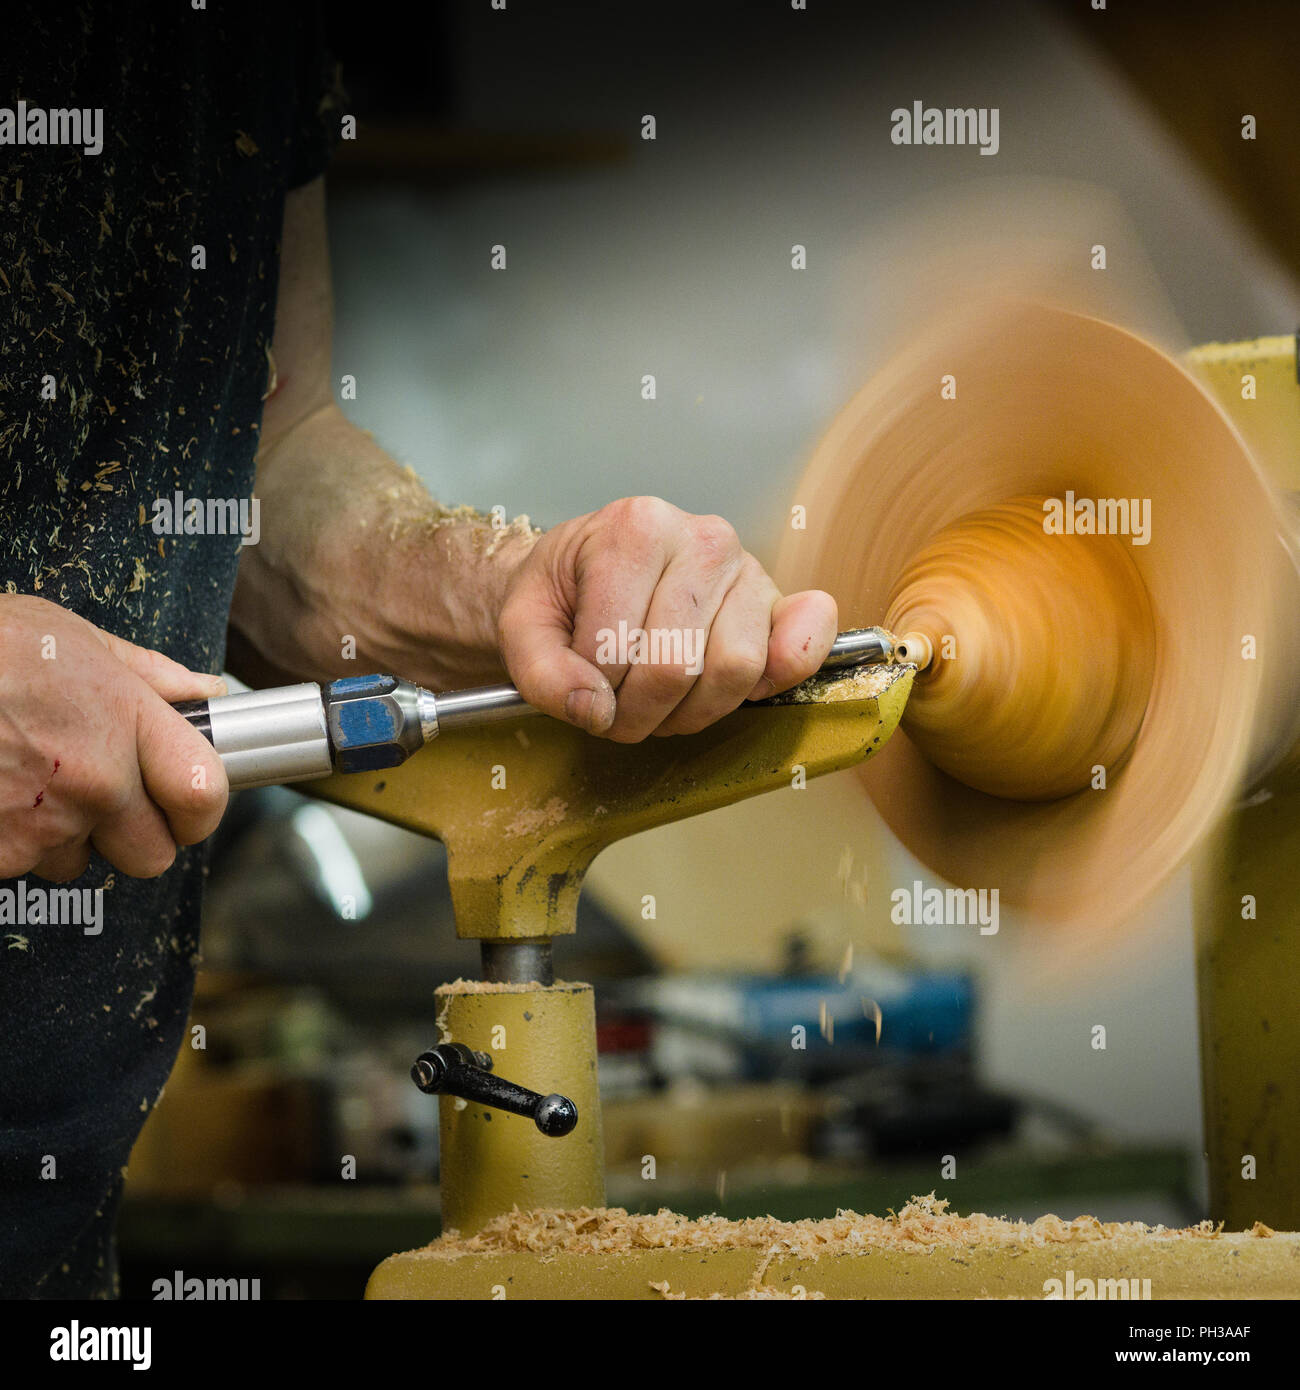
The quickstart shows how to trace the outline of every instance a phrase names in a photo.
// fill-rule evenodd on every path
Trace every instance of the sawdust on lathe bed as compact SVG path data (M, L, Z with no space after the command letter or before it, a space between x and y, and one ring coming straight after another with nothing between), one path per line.
M497 982L459 978L454 981L438 986L435 995L439 997L451 995L502 993L528 993L540 990L560 991L585 987L560 980L553 981L550 985L543 985L538 982Z
M558 796L551 796L543 807L531 807L520 810L504 828L504 833L507 837L536 836L544 831L549 831L564 822L568 809L567 803Z
M664 1209L653 1215L633 1215L621 1208L580 1208L572 1210L513 1211L494 1219L476 1234L464 1238L451 1229L418 1253L439 1259L482 1253L531 1252L546 1257L561 1253L628 1254L654 1249L712 1252L727 1249L760 1248L798 1257L851 1254L877 1249L925 1254L938 1248L981 1246L1024 1247L1155 1237L1166 1239L1214 1239L1221 1229L1208 1222L1177 1230L1137 1222L1104 1223L1089 1215L1068 1221L1050 1214L1031 1222L1007 1220L978 1213L963 1217L948 1212L948 1201L933 1194L913 1198L899 1212L880 1217L840 1210L835 1217L786 1222L768 1216L733 1221L715 1215L693 1220Z
M440 1005L435 1020L439 1043L450 1043L454 1041L449 1022L452 996L469 995L550 992L563 992L588 987L582 984L573 984L559 979L545 986L540 981L506 982L459 979L439 986L435 991L435 997ZM461 1107L462 1101L456 1104Z

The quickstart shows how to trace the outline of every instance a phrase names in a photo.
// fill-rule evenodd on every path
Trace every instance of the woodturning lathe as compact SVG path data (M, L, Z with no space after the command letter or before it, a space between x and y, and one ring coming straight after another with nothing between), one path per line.
M867 791L904 844L952 883L997 885L1006 899L1086 932L1116 924L1216 828L1247 789L1248 846L1210 883L1198 921L1212 1212L1233 1227L1300 1225L1293 1173L1300 1169L1300 1028L1284 992L1300 951L1300 912L1287 862L1300 844L1300 794L1283 790L1296 761L1300 660L1295 633L1295 515L1268 480L1299 487L1300 397L1291 338L1199 351L1185 370L1158 349L1112 325L1040 304L1007 303L938 325L878 375L835 421L799 489L810 527L788 538L777 577L786 588L816 584L835 593L844 622L881 621L906 634L901 664L815 679L795 694L742 710L698 735L631 746L600 742L547 719L455 731L389 773L316 783L314 793L445 841L458 934L484 942L484 980L438 990L439 1040L501 1054L519 1083L575 1097L581 1119L571 1137L551 1141L527 1124L442 1097L443 1226L471 1233L510 1209L602 1207L604 1196L591 987L549 979L549 940L573 929L583 875L601 849L625 836L772 789L860 763ZM386 1260L372 1280L373 1296L491 1296L485 1270L411 1255ZM1145 501L1152 527L1143 545L1126 536L1047 533L1044 504L1067 497ZM1242 1245L1235 1269L1265 1288L1296 1238ZM952 1270L951 1295L989 1291ZM1240 377L1249 370L1256 384L1241 424ZM1242 923L1242 893L1259 901L1261 920ZM1258 1155L1258 1180L1239 1180L1245 1153ZM624 1268L605 1287L640 1288ZM1158 1252L1180 1269L1203 1257ZM851 1294L856 1276L840 1268L836 1286Z

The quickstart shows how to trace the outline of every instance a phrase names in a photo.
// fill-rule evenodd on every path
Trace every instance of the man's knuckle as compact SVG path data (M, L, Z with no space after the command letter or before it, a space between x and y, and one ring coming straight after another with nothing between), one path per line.
M754 648L730 648L709 657L708 661L718 684L726 690L747 692L755 687L766 669L767 654Z
M649 495L626 498L614 504L616 518L625 534L634 539L648 539L661 535L670 523L673 509L664 499Z
M693 538L696 549L709 556L721 559L736 559L740 552L739 538L730 523L720 516L707 515L696 518L692 526Z
M81 788L81 800L98 815L112 818L124 812L132 799L133 789L126 779L114 777L105 770L93 770L84 777Z
M642 667L644 674L641 681L641 695L656 703L679 698L693 686L696 678L682 666L665 664Z
M77 846L82 842L83 836L77 833L70 832L66 826L51 824L40 829L33 838L32 842L38 851L38 857L64 852Z

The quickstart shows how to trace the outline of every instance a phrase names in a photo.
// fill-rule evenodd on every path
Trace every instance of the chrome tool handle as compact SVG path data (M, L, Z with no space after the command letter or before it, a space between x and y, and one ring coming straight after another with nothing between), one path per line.
M332 755L321 688L312 682L281 687L246 691L207 700L188 702L172 706L212 743L221 758L231 787L255 787L319 778L333 772Z

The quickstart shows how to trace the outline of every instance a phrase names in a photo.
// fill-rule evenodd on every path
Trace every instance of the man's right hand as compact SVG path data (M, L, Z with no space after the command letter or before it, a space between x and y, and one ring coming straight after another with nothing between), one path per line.
M92 848L125 874L148 878L162 874L173 863L178 845L194 844L212 833L224 812L229 786L216 750L168 703L219 696L226 690L219 677L193 672L157 652L124 641L48 601L30 596L0 594L0 879L31 873L61 883L83 873Z

